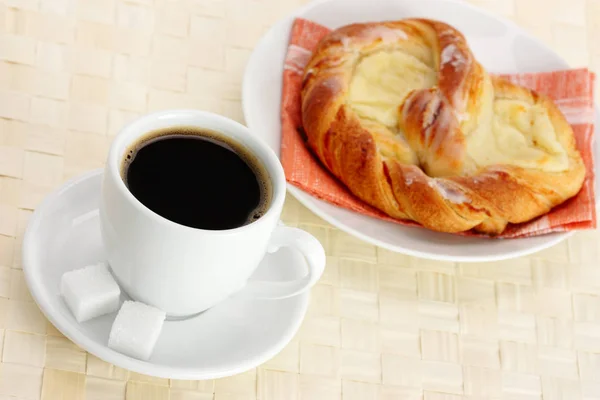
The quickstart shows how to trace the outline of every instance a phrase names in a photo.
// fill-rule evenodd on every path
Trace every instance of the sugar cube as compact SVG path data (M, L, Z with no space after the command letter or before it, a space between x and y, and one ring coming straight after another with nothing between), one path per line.
M166 316L165 312L143 303L132 301L125 301L121 307L112 326L109 338L108 346L112 349L129 356L143 360L149 359L159 336Z
M67 272L62 276L60 286L61 293L66 303L78 322L82 322L117 310L119 306L120 288L114 279L105 263L99 263L95 265L91 265L75 270Z

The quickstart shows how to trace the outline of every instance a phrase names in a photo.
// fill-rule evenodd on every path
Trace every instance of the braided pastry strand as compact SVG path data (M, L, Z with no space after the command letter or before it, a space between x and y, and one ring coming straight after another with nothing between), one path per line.
M333 31L322 40L305 69L302 93L302 117L308 145L324 166L359 198L394 218L413 220L430 229L445 232L476 231L493 235L502 233L509 223L522 223L542 215L578 193L585 179L585 165L576 147L572 128L552 100L531 90L489 75L473 56L463 35L447 23L427 19L407 19L398 21L352 24Z

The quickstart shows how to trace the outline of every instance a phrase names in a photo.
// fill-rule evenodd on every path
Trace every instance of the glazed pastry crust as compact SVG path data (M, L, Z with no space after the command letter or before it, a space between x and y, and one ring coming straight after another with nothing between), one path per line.
M528 89L489 75L474 58L463 35L452 27L442 22L423 19L407 19L398 21L348 25L333 31L322 40L305 70L302 94L302 117L308 145L325 167L359 198L394 218L413 220L430 229L445 232L460 232L470 230L491 234L501 234L509 223L522 223L544 214L578 193L584 183L585 167L576 146L572 129L554 103L548 98Z

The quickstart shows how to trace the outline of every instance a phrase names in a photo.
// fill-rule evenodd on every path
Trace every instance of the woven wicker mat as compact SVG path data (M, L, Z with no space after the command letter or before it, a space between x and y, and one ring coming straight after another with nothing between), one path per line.
M43 197L66 179L102 165L111 138L124 123L145 112L164 108L189 107L211 110L241 121L240 86L244 64L261 34L278 19L301 4L299 0L0 0L0 399L196 400L440 399L600 399L600 233L580 233L553 248L527 258L492 264L458 264L427 261L391 253L357 240L323 222L289 197L283 220L316 234L325 246L329 257L325 274L313 291L309 313L298 335L279 355L259 368L237 376L213 381L180 381L151 378L116 368L77 348L48 323L30 297L24 282L20 258L22 235L30 214ZM587 66L600 73L600 0L472 0L474 4L511 18L554 48L574 66Z

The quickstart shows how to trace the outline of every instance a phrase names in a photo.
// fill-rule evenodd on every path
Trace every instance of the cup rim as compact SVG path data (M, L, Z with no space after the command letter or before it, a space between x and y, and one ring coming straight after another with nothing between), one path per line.
M154 221L168 226L193 232L217 235L227 235L240 233L253 228L271 218L279 219L279 215L273 216L277 211L282 209L285 198L285 176L282 165L273 150L251 132L249 128L238 122L213 112L189 109L169 109L142 115L121 128L111 143L105 172L110 174L112 179L116 181L117 188L135 208ZM211 120L225 128L221 130L205 126L200 123L191 125L214 130L236 141L261 162L271 179L272 195L271 201L267 210L260 218L247 224L235 228L220 230L214 230L191 227L174 222L158 214L147 207L132 194L126 185L121 175L121 161L119 157L120 150L152 130L144 130L136 134L132 134L142 123L162 119L172 119L176 120L178 116L185 116L207 120ZM260 149L260 153L233 137L226 130L236 130L245 135L252 146Z

